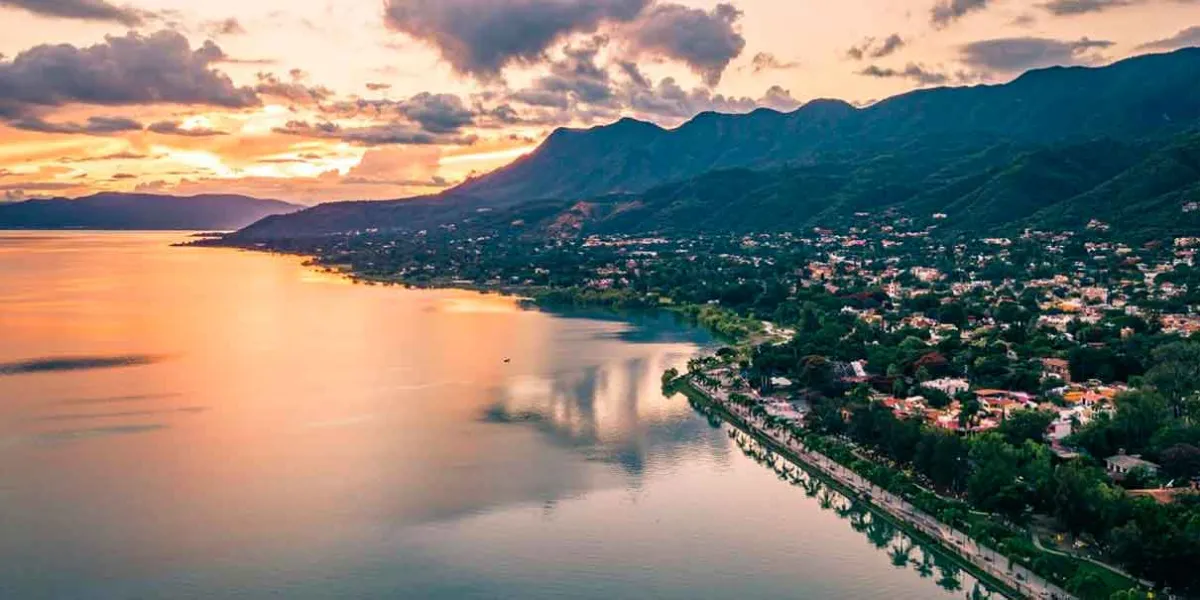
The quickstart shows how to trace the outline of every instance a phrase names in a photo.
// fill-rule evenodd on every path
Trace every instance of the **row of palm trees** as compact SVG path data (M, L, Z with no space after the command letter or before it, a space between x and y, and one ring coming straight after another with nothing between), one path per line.
M946 556L916 542L887 519L873 512L864 504L842 494L825 484L818 478L758 442L754 437L734 428L728 428L728 434L742 453L762 465L772 469L781 480L801 488L807 497L817 499L817 505L823 510L832 510L839 518L848 520L853 530L864 534L874 547L887 552L895 568L913 567L920 577L928 578L938 574L937 585L949 591L962 590L962 570ZM968 600L985 600L992 598L993 592L977 581L965 596ZM912 555L918 548L921 554L919 559Z

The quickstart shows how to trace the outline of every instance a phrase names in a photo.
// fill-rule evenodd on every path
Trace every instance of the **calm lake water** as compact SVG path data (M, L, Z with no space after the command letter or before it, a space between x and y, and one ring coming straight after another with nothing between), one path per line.
M750 441L709 423L681 397L663 398L659 376L711 343L705 335L662 317L621 320L520 310L512 300L463 292L431 292L360 286L307 270L294 258L212 249L171 248L180 234L0 233L0 598L429 598L434 599L969 598L980 592L971 578L839 496L775 463Z

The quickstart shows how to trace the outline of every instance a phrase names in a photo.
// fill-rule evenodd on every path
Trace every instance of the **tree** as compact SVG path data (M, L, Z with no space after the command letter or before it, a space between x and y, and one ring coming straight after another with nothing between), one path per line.
M1108 529L1107 524L1103 518L1105 506L1104 473L1094 467L1089 467L1078 461L1071 461L1056 467L1053 486L1053 514L1070 532L1077 534L1088 532L1102 532Z
M966 401L962 402L958 419L960 427L964 429L970 429L975 425L978 419L978 415L982 412L982 406L977 398L973 397Z
M1189 398L1195 395L1200 387L1200 343L1192 342L1177 342L1155 349L1152 354L1155 365L1145 374L1145 380L1164 395L1177 417L1185 416L1185 407Z
M1049 478L1049 453L1042 446L1016 447L1007 443L999 433L988 433L976 436L970 442L971 475L968 480L968 492L973 504L984 510L999 513L1014 521L1021 520L1034 497L1030 492L1033 487L1046 485Z
M1168 406L1163 396L1152 391L1139 390L1121 394L1115 400L1118 409L1112 424L1118 432L1125 449L1131 452L1138 452L1146 447L1156 432L1166 424L1168 417Z
M1200 475L1200 449L1190 444L1181 443L1172 446L1162 452L1160 456L1160 462L1163 474L1167 477L1177 479L1189 479Z
M1015 446L1023 445L1026 440L1038 442L1042 441L1049 426L1055 418L1053 413L1041 411L1027 410L1020 410L1009 415L1000 426L998 431L1011 444Z

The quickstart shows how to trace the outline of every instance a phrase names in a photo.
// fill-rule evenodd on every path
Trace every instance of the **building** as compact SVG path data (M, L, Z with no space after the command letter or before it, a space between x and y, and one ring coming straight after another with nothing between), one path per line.
M1067 384L1071 383L1070 366L1068 360L1053 358L1042 359L1044 378L1054 377Z
M1128 455L1123 453L1105 459L1107 471L1113 479L1122 479L1132 471L1139 468L1144 469L1153 474L1157 474L1159 467L1157 464L1144 460L1138 455Z
M938 390L952 397L958 393L966 391L970 388L970 384L966 379L956 378L942 378L924 382L922 387Z

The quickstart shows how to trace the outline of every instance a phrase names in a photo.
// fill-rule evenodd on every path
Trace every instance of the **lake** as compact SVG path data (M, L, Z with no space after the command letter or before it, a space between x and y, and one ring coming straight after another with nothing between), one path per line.
M707 335L663 315L553 314L522 309L514 299L457 291L415 291L358 285L305 268L297 258L226 250L170 247L187 237L178 233L0 232L0 598L234 598L609 599L788 598L925 599L985 596L972 578L856 505L769 457L752 441L700 416L682 397L663 397L659 376L714 343Z

